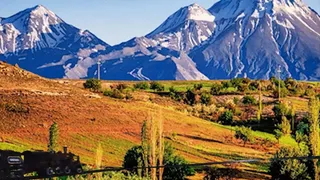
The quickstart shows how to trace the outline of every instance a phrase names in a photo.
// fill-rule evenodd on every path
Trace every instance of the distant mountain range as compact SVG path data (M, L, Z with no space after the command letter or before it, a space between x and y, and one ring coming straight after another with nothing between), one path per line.
M12 64L17 64L23 68L48 78L70 78L75 79L97 77L97 62L101 59L101 79L124 80L190 80L227 79L237 77L262 78L267 79L277 74L277 68L281 65L282 77L291 77L302 80L320 80L320 16L300 0L221 0L207 10L196 4L181 8L169 17L155 30L143 37L136 37L128 41L114 46L110 46L88 31L81 30L65 22L51 11L40 5L20 12L8 18L0 18L0 58Z

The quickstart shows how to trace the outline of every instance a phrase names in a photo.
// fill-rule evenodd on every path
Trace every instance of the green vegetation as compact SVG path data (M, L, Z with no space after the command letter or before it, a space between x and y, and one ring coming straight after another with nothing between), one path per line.
M97 79L88 79L83 85L85 89L89 89L95 92L98 92L101 88L101 81Z
M224 113L220 115L218 120L224 125L231 125L233 122L233 112L230 110L225 111Z
M311 178L310 177L308 173L308 169L305 161L296 159L294 160L279 160L278 158L294 157L298 157L306 155L306 154L300 151L299 149L287 147L282 147L274 156L274 158L271 163L269 171L272 177L272 179L284 179L289 180L302 179L306 180Z
M309 156L318 156L319 154L319 108L319 100L314 98L311 98L309 104L309 140L308 145L310 152ZM314 160L309 162L309 173L312 179L314 180L318 180L319 178L317 162L319 161L315 160Z
M134 83L134 88L144 90L146 90L150 88L150 86L148 82L139 82L135 84Z
M53 151L57 151L59 147L58 146L58 126L56 122L54 122L51 126L49 130L49 137L48 150L49 152Z
M161 83L154 81L150 83L150 89L154 90L155 91L159 91L157 92L161 91L164 91L165 89L164 85L161 84Z
M240 139L244 142L244 146L245 146L247 142L252 142L250 143L254 142L254 138L251 128L247 128L247 127L242 126L240 127L236 127L235 138Z
M242 102L244 103L242 104L249 105L254 105L257 103L256 99L252 96L247 96L249 95L245 96L244 95Z

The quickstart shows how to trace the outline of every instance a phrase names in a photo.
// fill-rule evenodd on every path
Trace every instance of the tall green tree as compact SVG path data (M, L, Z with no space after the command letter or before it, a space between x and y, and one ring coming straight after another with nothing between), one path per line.
M49 136L48 151L57 151L58 149L58 126L56 122L54 122L51 126L49 130Z
M259 84L259 106L257 114L257 119L260 120L261 120L262 116L263 109L262 94L262 86L260 81Z
M319 141L319 100L315 98L311 98L309 102L309 119L308 117L309 123L309 140L308 145L310 152L310 156L318 156L319 154L319 149L318 145ZM310 175L313 180L319 180L318 170L317 165L318 160L314 160L309 162L309 167L308 167Z
M142 174L144 177L148 175L149 174L148 171L149 161L148 163L149 151L150 147L148 139L148 131L147 127L148 127L146 119L143 123L141 130L141 140L142 156L142 164L143 170Z

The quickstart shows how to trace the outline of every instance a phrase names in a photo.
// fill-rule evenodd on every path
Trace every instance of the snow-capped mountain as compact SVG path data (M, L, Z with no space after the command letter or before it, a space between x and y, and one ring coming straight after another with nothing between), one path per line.
M39 5L32 8L27 9L7 18L0 18L0 58L6 60L10 63L14 64L17 63L21 67L46 77L63 77L65 74L64 64L70 66L77 64L77 59L81 56L81 52L90 50L93 51L98 51L98 49L104 49L109 46L109 45L99 39L88 31L84 31L66 23L59 17L43 6ZM68 61L63 61L63 55L72 55L75 57L67 62Z
M127 80L189 80L212 79L225 79L237 77L262 78L267 79L276 74L277 69L280 65L283 78L290 76L297 79L310 80L320 80L320 16L300 0L221 0L207 10L196 4L184 7L180 9L169 17L155 30L143 37L138 37L111 47L88 31L83 31L66 23L51 11L42 6L38 6L23 11L8 18L0 18L0 58L13 64L18 63L21 67L46 77L75 79L97 77L97 61L102 61L102 79Z
M221 0L209 9L209 10L215 18L215 23L216 27L213 34L208 41L200 47L194 49L190 54L191 58L195 61L199 70L211 79L229 78L246 76L252 78L269 78L276 73L278 66L282 67L282 76L286 77L290 76L299 79L320 80L320 16L314 11L299 0Z
M197 70L195 63L190 58L187 54L189 50L198 45L210 37L214 28L214 18L210 12L196 4L182 8L169 17L166 21L153 31L144 37L139 37L109 48L98 56L94 59L87 59L87 61L94 62L99 59L103 61L102 70L102 79L132 80L150 80L154 79L161 80L204 80L208 78ZM67 71L66 78L82 78L87 77L82 72L83 66L75 66ZM97 66L93 66L88 72L89 77L95 76L97 72Z
M184 51L178 51L164 47L158 45L157 41L143 37L139 37L109 48L105 51L102 51L98 53L90 54L88 58L84 59L83 62L95 62L102 59L101 72L101 79L124 80L190 80L194 79L203 80L207 80L208 78L198 71L194 63ZM83 78L84 74L82 73L83 65L81 66L76 65L68 70L65 77L74 79ZM97 64L88 69L88 77L96 77L97 69Z
M177 50L178 51L183 51L187 52L194 47L200 44L211 36L215 26L214 21L215 17L207 10L203 8L197 4L192 4L192 5L184 7L179 10L172 15L164 22L157 28L152 32L145 37L156 40L161 46Z

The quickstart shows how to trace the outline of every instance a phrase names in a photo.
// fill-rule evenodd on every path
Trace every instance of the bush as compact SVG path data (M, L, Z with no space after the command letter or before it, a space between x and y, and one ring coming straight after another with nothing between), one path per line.
M278 125L278 127L281 131L283 134L284 135L290 135L291 133L291 128L289 120L284 116L282 116L281 124Z
M130 93L128 91L125 95L125 99L128 100L133 99L133 95Z
M276 120L280 122L282 117L283 116L284 116L288 115L289 111L288 105L283 103L281 103L279 104L274 106L272 110L273 110Z
M173 99L177 101L179 101L183 100L183 93L178 92L172 85L169 89L169 96Z
M199 83L201 84L194 84L194 89L197 90L201 90L203 88L203 84Z
M117 84L115 87L116 89L122 92L129 87L127 86L129 85L127 85L123 83L119 83L121 84Z
M256 81L254 81L249 84L249 89L253 91L255 91L259 89L259 83Z
M274 130L275 136L276 140L277 138L278 144L280 139L283 135L284 134L280 131L282 130L277 129Z
M139 82L135 84L134 83L134 88L139 89L146 90L150 88L149 83L147 82Z
M124 168L131 168L135 167L142 166L143 162L144 162L143 157L143 150L141 146L134 146L126 152L126 154L124 158L123 165ZM136 174L138 174L138 170L136 169L131 169L130 171Z
M192 91L194 90L188 89L185 95L185 102L190 105L193 105L197 103L197 96L196 92Z
M164 86L158 82L154 81L150 83L150 89L151 89L155 91L164 91Z
M244 96L242 100L243 104L248 105L255 105L257 103L256 99L252 96Z
M165 168L164 170L163 177L164 180L181 180L186 178L186 176L190 176L195 174L195 173L194 169L187 165L188 163L185 159L179 156L172 156L164 159L165 163L164 164L169 168Z
M314 89L312 88L307 88L305 91L305 95L308 97L312 97L316 95L316 93Z
M211 95L208 93L204 93L206 92L202 93L201 92L201 96L200 99L201 103L207 105L211 105L213 103Z
M248 91L249 87L249 85L247 84L241 83L243 84L240 84L237 88L240 92L244 92Z
M269 168L269 171L272 177L272 179L284 179L288 180L301 179L305 180L310 179L310 176L308 175L306 163L302 160L299 159L279 160L279 158L293 157L297 157L304 156L306 155L303 153L298 149L286 147L282 147L274 156L274 157L271 162L271 164Z
M165 180L172 180L170 179L176 180L185 179L186 176L190 176L195 174L195 172L193 168L187 165L188 163L185 159L179 156L175 155L174 156L173 148L170 144L166 143L165 144L163 163L167 168L164 169L163 178ZM123 165L124 168L131 169L131 173L132 172L137 174L138 173L137 169L134 169L134 167L142 166L143 164L143 151L141 146L136 146L128 150L124 158ZM142 169L142 174L146 173Z
M224 125L231 125L233 122L233 114L231 110L228 110L224 112L224 113L220 115L218 119L219 121L220 122Z
M219 95L220 94L222 89L222 85L218 83L214 83L211 88L211 91L210 91L212 95Z
M223 81L222 83L222 87L225 89L227 89L233 87L233 84L229 81Z
M240 99L238 97L234 97L233 100L234 104L238 105L237 104L239 103Z
M246 128L248 127L240 126L242 127L237 127L236 129L235 138L240 139L244 142L244 147L246 143L249 142L254 142L254 138L251 128Z
M104 96L107 96L118 99L123 99L126 97L120 92L121 91L117 89L113 89L111 90L105 90L103 93Z
M281 98L286 97L287 97L289 93L288 89L284 87L285 88L281 88L280 91L280 96ZM273 93L274 97L275 98L279 98L279 90L277 89L275 89Z
M96 92L100 90L101 88L101 81L97 79L88 79L83 85L85 89L89 89L94 91Z
M29 108L24 106L23 104L17 103L6 103L5 106L6 111L16 113L29 113Z

